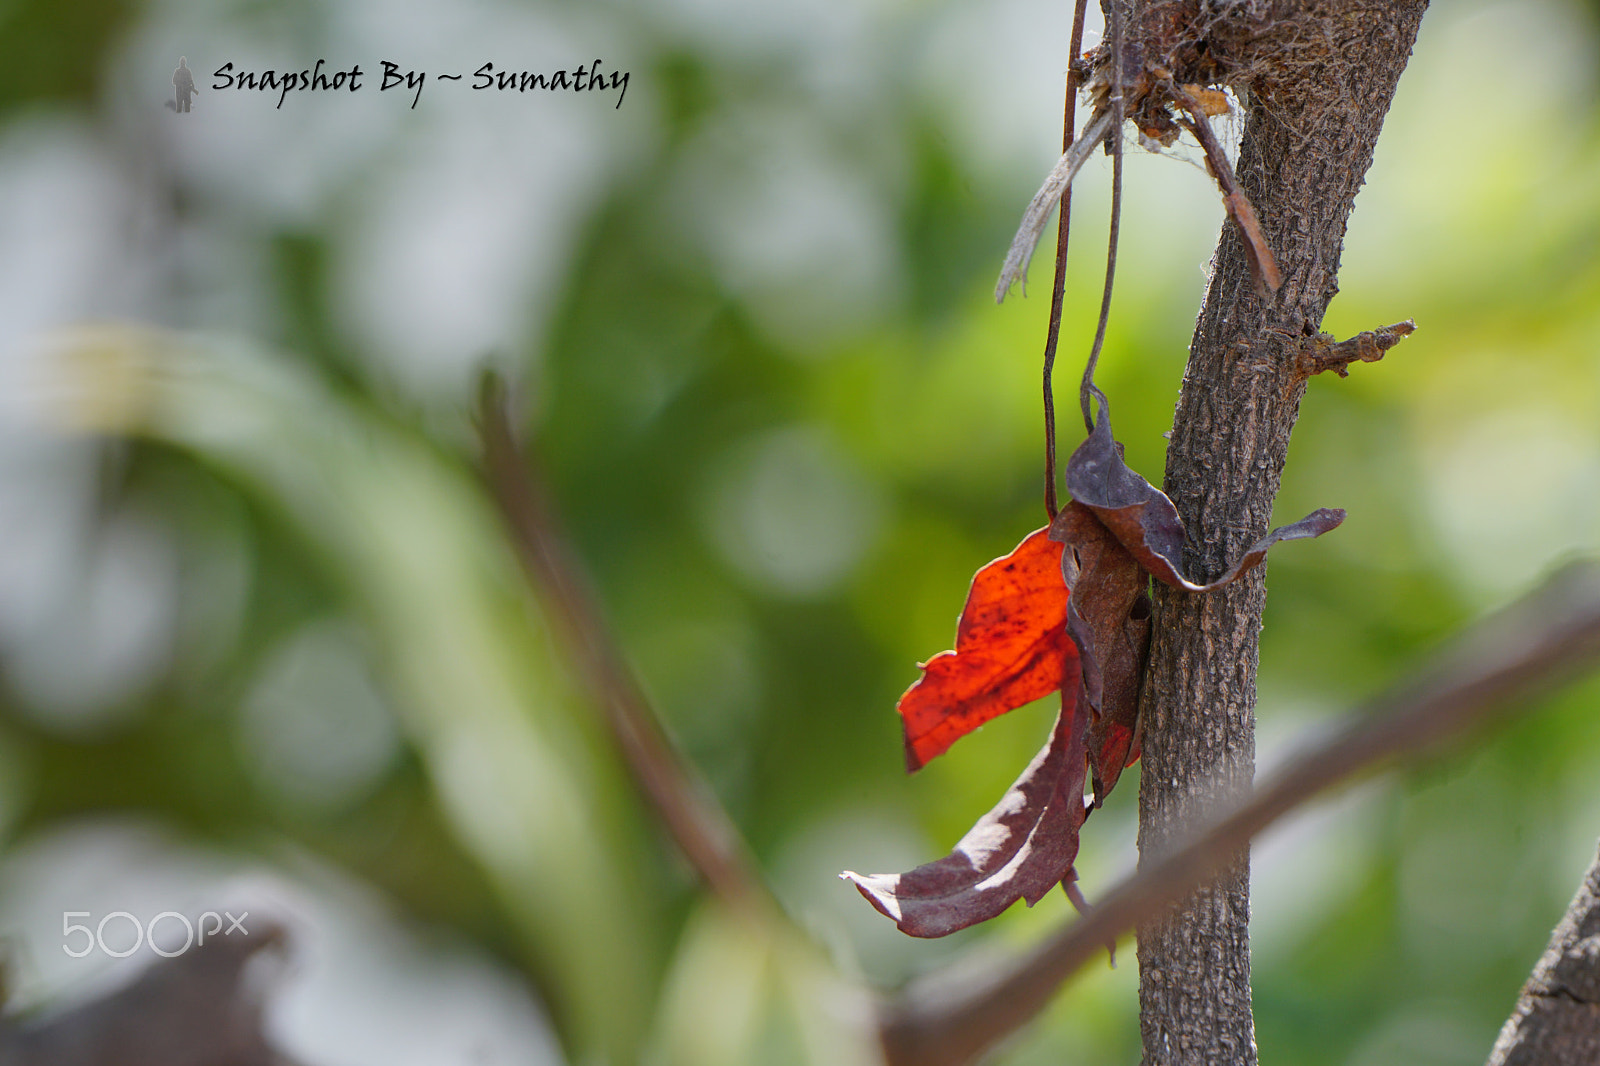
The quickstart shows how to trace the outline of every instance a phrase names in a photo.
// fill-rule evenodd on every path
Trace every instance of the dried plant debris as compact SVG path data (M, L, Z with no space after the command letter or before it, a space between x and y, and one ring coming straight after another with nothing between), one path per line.
M1062 155L1026 208L1017 235L1009 248L995 293L996 301L1001 303L1013 284L1021 282L1026 292L1025 276L1038 241L1062 194L1071 184L1079 170L1110 131L1112 117L1109 108L1100 107L1094 114L1084 132Z
M1122 132L1111 128L1114 99L1120 96L1122 112L1144 137L1169 147L1184 128L1190 130L1202 147L1229 214L1242 231L1259 291L1265 295L1279 290L1284 280L1257 218L1208 122L1229 109L1227 91L1273 86L1291 70L1325 61L1338 40L1321 21L1328 16L1306 4L1285 12L1286 5L1257 0L1168 0L1138 5L1132 23L1124 28L1120 51L1105 42L1082 58L1093 115L1082 136L1063 154L1028 207L1006 257L996 289L997 302L1022 278L1053 207L1095 147Z
M1222 191L1226 210L1240 228L1248 261L1259 292L1264 296L1281 288L1283 280L1280 268L1265 239L1253 207L1240 186L1231 164L1209 123L1212 105L1197 97L1185 87L1173 90L1173 98L1189 115L1181 124L1192 132L1204 150L1211 173Z
M1182 570L1185 529L1170 499L1125 465L1102 395L1099 420L1066 465L1067 485L1074 499L1046 528L1031 534L1009 554L977 571L958 628L957 648L931 659L900 701L908 767L915 770L987 720L1059 688L1062 704L1050 741L997 804L946 857L901 875L842 875L906 933L921 937L942 936L993 917L1021 898L1035 904L1054 884L1073 882L1079 830L1087 813L1083 790L1090 779L1096 807L1114 787L1123 768L1140 757L1138 699L1150 635L1150 577L1192 592L1205 593L1236 580L1281 540L1320 536L1343 521L1344 511L1323 508L1258 540L1220 579L1195 583Z
M1079 392L1088 436L1065 465L1070 504L1057 512L1053 487L1054 445L1050 376L1066 237L1058 245L1056 304L1045 361L1047 510L1052 522L976 573L957 628L956 649L934 657L899 702L908 770L915 771L986 721L1058 689L1061 703L1050 740L991 811L982 817L947 856L903 874L842 875L907 935L939 937L994 917L1021 898L1033 905L1059 883L1082 910L1074 868L1083 821L1105 798L1141 752L1140 692L1150 643L1152 578L1191 593L1207 593L1239 579L1279 541L1320 536L1343 522L1343 510L1320 509L1257 540L1225 574L1206 583L1184 573L1186 531L1172 500L1127 466L1111 428L1107 400L1093 383L1108 316L1115 269L1121 165L1121 119L1131 119L1143 135L1167 146L1186 128L1198 139L1244 243L1259 292L1266 298L1284 282L1261 225L1209 123L1230 107L1227 91L1269 73L1249 60L1252 46L1283 26L1266 0L1172 0L1141 5L1132 27L1123 27L1121 0L1112 0L1107 42L1071 70L1087 70L1094 117L1066 151L1028 207L996 288L997 300L1022 278L1045 222L1094 148L1103 143L1115 155L1111 230L1100 319ZM1407 322L1340 343L1325 335L1304 338L1295 356L1304 375L1379 357L1414 328Z

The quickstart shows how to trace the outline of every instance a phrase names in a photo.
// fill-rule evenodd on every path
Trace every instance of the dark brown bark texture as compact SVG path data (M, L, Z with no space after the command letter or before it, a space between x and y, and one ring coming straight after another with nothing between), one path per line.
M209 940L175 956L158 960L129 983L99 999L36 1020L0 1019L0 1066L296 1066L269 1043L262 1023L264 985L247 973L247 967L264 954L285 952L289 938L283 926L253 920L248 934Z
M1537 963L1488 1059L1488 1066L1589 1066L1600 1061L1600 853L1596 856L1568 910L1556 928L1548 948Z
M1276 0L1202 4L1219 14L1211 33L1235 67L1234 84L1248 90L1249 113L1236 171L1285 278L1274 299L1260 297L1237 225L1225 223L1191 348L1167 456L1165 486L1190 532L1186 566L1198 581L1212 579L1267 529L1305 382L1294 351L1302 334L1315 332L1334 293L1346 224L1426 6L1426 0ZM1264 566L1219 592L1199 596L1157 585L1154 633L1142 701L1144 729L1139 846L1146 862L1180 839L1198 818L1241 795L1253 777L1255 679L1264 596ZM1250 989L1248 852L1242 852L1221 876L1160 921L1140 928L1141 1026L1146 1066L1204 1063L1253 1066L1256 1056Z

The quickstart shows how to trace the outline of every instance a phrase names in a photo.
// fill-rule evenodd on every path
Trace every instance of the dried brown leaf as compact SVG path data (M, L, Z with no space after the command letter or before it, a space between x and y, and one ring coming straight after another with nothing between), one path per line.
M1193 592L1209 592L1228 584L1262 561L1270 547L1282 540L1316 537L1338 526L1346 518L1343 509L1320 508L1295 523L1275 529L1251 545L1242 558L1222 576L1209 583L1195 583L1184 574L1182 559L1186 536L1184 526L1171 500L1126 465L1111 430L1108 409L1102 401L1101 416L1089 436L1068 461L1065 473L1067 487L1074 500L1088 507L1136 559L1157 579L1167 584Z
M1085 716L1075 702L1079 685L1075 660L1069 660L1062 687L1063 703L1050 740L992 810L982 817L947 856L902 874L862 875L847 871L841 875L906 934L918 937L941 937L997 916L1020 898L1032 906L1058 884L1073 878L1080 828L1087 814L1082 794L1085 774Z
M1064 543L1061 566L1069 592L1066 629L1079 651L1082 685L1079 701L1091 714L1086 743L1097 806L1115 785L1122 769L1138 758L1138 700L1150 633L1149 573L1087 506L1076 500L1058 514L1050 529L1050 537Z

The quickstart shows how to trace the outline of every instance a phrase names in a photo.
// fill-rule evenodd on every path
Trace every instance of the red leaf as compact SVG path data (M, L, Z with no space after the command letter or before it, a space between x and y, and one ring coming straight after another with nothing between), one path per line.
M848 871L840 876L854 883L863 896L910 936L940 937L992 918L1022 898L1031 906L1058 884L1075 878L1073 867L1079 844L1079 830L1087 814L1083 797L1085 770L1085 720L1075 698L1078 687L1076 660L1066 660L1067 674L1056 679L1063 692L1063 704L1050 740L995 807L978 821L948 856L899 875L860 875Z
M897 708L903 720L907 768L914 771L947 749L958 739L997 716L1046 695L1060 687L1067 660L1078 655L1066 632L1068 591L1061 570L1062 545L1049 539L1047 528L1031 533L1009 554L986 565L976 573L957 628L956 650L940 653L921 667L925 674L902 695Z

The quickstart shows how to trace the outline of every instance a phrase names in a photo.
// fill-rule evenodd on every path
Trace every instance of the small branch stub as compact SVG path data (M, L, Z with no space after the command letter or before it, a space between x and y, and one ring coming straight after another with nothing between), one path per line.
M1416 330L1415 320L1408 320L1375 330L1363 332L1344 341L1336 341L1331 334L1319 333L1302 341L1298 353L1299 366L1302 376L1309 377L1330 370L1342 377L1348 376L1348 365L1354 361L1373 362L1381 360L1384 354Z

